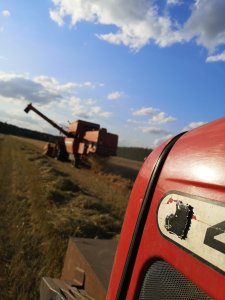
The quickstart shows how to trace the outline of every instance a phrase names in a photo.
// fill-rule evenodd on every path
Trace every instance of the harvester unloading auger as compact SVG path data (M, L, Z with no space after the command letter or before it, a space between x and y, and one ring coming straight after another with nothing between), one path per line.
M110 133L109 134L105 128L100 128L101 125L81 120L78 120L70 123L67 131L65 130L38 110L31 103L23 110L27 113L32 110L55 128L59 130L65 137L59 138L57 144L52 144L48 143L45 147L45 154L51 157L54 157L60 160L69 160L73 162L74 166L78 166L83 156L91 153L95 153L101 156L107 156L116 155L118 140L118 135Z

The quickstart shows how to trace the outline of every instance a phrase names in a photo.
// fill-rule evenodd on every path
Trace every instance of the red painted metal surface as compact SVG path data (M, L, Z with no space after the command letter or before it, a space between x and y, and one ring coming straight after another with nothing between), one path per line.
M166 143L162 144L164 145L159 146L156 150L152 152L146 160L139 173L134 184L130 197L123 224L119 242L115 257L114 265L112 270L109 287L107 295L107 299L115 299L123 269L126 259L132 236L138 216L145 194L152 171L157 160Z
M213 299L224 299L225 291L225 279L222 273L214 269L201 260L164 237L160 232L157 225L157 211L160 201L165 194L171 191L175 191L191 195L221 202L225 202L225 118L221 119L205 125L185 134L176 142L168 156L161 172L154 194L151 206L140 244L127 295L127 299L137 299L145 268L153 258L160 258L168 262L189 279ZM129 203L124 222L112 273L107 299L115 299L120 280L130 244L138 215L146 190L154 166L165 144L153 151L145 162L137 178L130 197Z
M69 282L74 285L78 288L83 288L87 293L87 294L95 299L101 300L105 299L109 280L109 276L112 266L115 251L117 243L115 240L92 239L82 238L70 238L68 245L67 251L65 256L64 263L61 276L61 281Z
M53 157L53 159L56 155L56 149L57 151L56 146L55 144L48 143L46 144L45 145L43 149L43 154L49 156L49 157Z
M85 134L83 138L84 140L88 141L89 145L88 146L87 153L97 153L100 155L116 155L118 140L118 135L113 134L108 132L107 131L107 130L103 128L99 130L87 131Z

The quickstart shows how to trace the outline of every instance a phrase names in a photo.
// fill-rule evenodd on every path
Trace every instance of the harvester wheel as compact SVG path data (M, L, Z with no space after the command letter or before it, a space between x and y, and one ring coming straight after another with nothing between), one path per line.
M78 155L74 155L74 159L72 160L71 161L73 167L78 168L80 167L81 159L82 158Z
M56 155L56 159L62 161L66 161L68 158L68 154L65 149L65 146L62 144L58 144L57 147Z

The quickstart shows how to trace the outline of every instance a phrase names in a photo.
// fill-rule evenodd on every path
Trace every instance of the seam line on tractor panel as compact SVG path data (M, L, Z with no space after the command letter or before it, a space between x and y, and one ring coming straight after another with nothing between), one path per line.
M126 297L130 281L134 266L137 254L141 239L144 227L147 219L148 213L150 209L152 199L158 179L160 175L163 166L169 153L178 139L187 132L182 132L173 138L165 147L162 151L155 165L147 187L146 192L142 206L139 213L134 231L128 252L128 253L123 271L118 289L117 291L116 300L122 300L126 299Z

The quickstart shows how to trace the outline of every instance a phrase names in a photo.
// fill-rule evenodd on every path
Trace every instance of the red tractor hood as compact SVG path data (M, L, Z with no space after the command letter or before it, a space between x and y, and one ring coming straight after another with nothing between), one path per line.
M123 225L110 282L107 299L137 299L142 291L147 271L156 260L164 261L197 287L205 294L214 299L224 299L225 287L225 194L225 117L216 121L209 123L182 135L171 141L166 142L154 150L145 161L136 179L130 198Z

